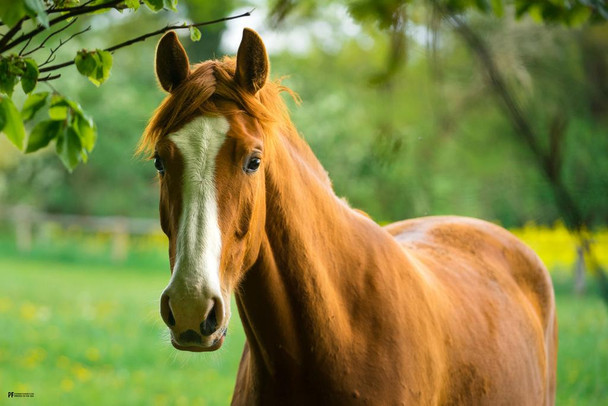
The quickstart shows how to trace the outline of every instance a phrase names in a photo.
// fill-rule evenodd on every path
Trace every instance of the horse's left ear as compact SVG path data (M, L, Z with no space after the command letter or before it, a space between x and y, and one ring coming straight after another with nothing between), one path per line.
M268 77L269 69L269 63L265 47L259 35L254 31L246 27L243 31L243 36L238 51L237 55L235 79L238 84L243 87L252 94L257 93L264 85Z
M171 92L176 88L186 79L190 71L189 60L185 50L174 31L169 31L161 38L158 44L155 57L156 75L161 85L166 92Z

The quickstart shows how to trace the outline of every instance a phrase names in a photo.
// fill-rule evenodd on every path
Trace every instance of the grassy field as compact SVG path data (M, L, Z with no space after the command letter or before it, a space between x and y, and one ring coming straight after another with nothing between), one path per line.
M229 405L236 371L244 342L244 336L238 318L233 319L225 344L218 353L198 354L177 352L170 344L158 312L158 297L168 281L168 274L154 269L127 268L34 260L0 259L0 332L0 392L34 392L36 403L54 405L157 405L172 404Z
M0 395L9 391L36 393L33 402L40 404L158 405L171 404L223 405L229 403L244 337L238 318L233 317L226 343L218 353L196 354L178 352L171 347L158 313L158 297L168 281L167 267L155 260L156 264L115 266L83 260L72 261L31 256L27 259L13 255L0 255ZM582 298L574 297L565 282L556 283L560 334L558 385L558 405L608 405L608 311L594 293Z

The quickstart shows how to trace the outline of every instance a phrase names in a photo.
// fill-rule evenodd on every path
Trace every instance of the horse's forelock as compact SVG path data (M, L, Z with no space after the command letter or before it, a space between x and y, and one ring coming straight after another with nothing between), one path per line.
M286 107L278 93L286 91L298 102L297 94L276 82L268 82L256 95L252 95L235 83L234 78L236 64L234 58L226 57L221 60L211 60L197 64L183 83L165 99L155 112L144 132L136 152L150 156L153 154L157 142L166 135L177 130L195 117L202 114L229 116L238 112L243 111L259 120L262 125L268 132L273 124L279 121L290 123ZM216 98L232 101L239 107L224 103L214 103Z

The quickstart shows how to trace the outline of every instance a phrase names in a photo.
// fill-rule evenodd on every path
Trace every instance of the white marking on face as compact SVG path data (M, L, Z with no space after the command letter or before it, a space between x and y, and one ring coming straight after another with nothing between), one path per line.
M215 182L215 163L216 157L226 137L229 127L227 120L223 117L198 117L178 131L170 135L169 139L174 143L182 154L184 167L182 208L177 237L175 265L169 286L183 296L210 299L214 297L222 298L219 277L221 246L221 234L218 223L218 213Z

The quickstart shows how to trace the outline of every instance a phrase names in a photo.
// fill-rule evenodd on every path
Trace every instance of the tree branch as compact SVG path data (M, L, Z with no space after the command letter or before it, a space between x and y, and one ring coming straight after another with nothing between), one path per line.
M492 88L505 107L507 114L515 128L515 133L527 144L542 172L548 181L560 212L570 230L576 233L580 232L585 222L581 211L573 197L567 189L558 173L554 169L553 158L542 150L537 137L518 104L508 89L505 81L494 61L485 43L470 27L459 18L453 15L448 15L449 19L457 32L465 41L480 60L488 75Z
M528 145L538 161L544 161L544 155L540 146L537 141L532 129L525 119L517 102L508 90L504 79L500 73L487 47L481 38L466 24L459 17L449 14L448 18L457 32L466 42L480 60L486 71L490 80L493 90L498 94L505 106L510 117L518 133Z
M13 27L4 35L0 41L0 52L4 52L4 49L3 49L10 40L21 28L23 23L28 17L24 17L16 23L14 27ZM11 48L6 48L9 49Z
M505 108L507 114L515 128L515 133L527 144L542 172L548 180L561 213L569 228L574 231L580 231L584 225L584 220L581 212L573 197L567 190L562 180L553 169L553 159L543 151L537 137L518 104L507 87L506 82L495 63L485 43L463 20L452 14L445 14L456 31L465 41L481 62L488 76L492 88Z
M199 27L236 19L248 16L250 16L253 10L237 15L199 23L176 25L168 25L160 29L134 38L105 49L105 51L111 52L131 45L135 43L143 41L151 37L159 35L171 30L184 29L188 29L192 27ZM73 59L65 62L40 69L40 72L47 72L63 68L71 65L75 63Z
M30 44L32 40L32 38L29 38L26 43L22 48L19 53L19 56L23 56L24 52ZM32 52L28 52L27 54L24 55L28 55Z
M96 0L89 0L84 3L80 5L75 7L55 8L52 7L46 10L47 14L63 12L71 12L75 10L78 10L87 9L87 5L91 3Z
M89 13L100 10L113 8L125 0L111 0L109 2L83 8L77 7L72 11L62 15L54 19L49 22L49 27L76 16ZM24 17L5 37L0 40L0 53L4 53L20 43L26 41L47 29L43 26L39 26L31 31L23 34L12 42L8 43L14 34L14 33L9 37L9 33L19 26L20 30L20 26L25 19L30 17Z
M188 29L192 27L199 27L214 24L244 17L250 16L253 11L253 9L249 11L235 16L226 17L210 21L198 23L178 25L169 25L163 28L158 30L132 39L105 49L106 51L111 52L116 50L133 44L139 42L143 41L148 38L154 36L159 35L171 30L176 29Z
M42 82L49 81L57 79L61 77L61 74L52 75L50 74L46 76L38 79L38 82Z
M37 47L25 53L22 52L27 48L27 46L30 42L33 37L29 39L27 43L24 47L20 53L20 55L25 56L29 55L44 47L45 43L51 38L56 35L62 32L68 28L72 25L77 21L77 18L74 18L74 19L63 27L54 32L53 32L46 37Z
M39 68L51 62L55 59L55 54L59 49L61 47L75 37L84 33L90 30L92 26L88 26L88 27L80 31L73 34L65 40L61 39L60 38L60 42L55 48L51 49L50 53L48 57L45 62L41 63L39 66ZM38 71L42 72L45 70L41 69Z

